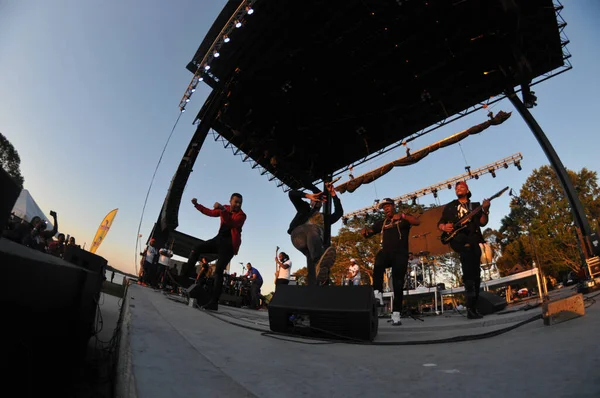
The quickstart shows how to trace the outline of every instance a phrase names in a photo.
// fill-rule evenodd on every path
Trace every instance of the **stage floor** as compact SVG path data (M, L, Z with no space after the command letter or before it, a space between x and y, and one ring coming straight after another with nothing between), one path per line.
M459 314L447 312L443 315L423 317L423 322L407 318L400 327L394 327L381 317L375 344L362 345L269 335L268 312L221 306L218 312L207 312L190 307L157 291L133 284L128 291L117 379L117 391L119 397L187 397L192 396L227 397L255 396L262 397L328 396L333 397L378 396L420 396L461 397L482 395L488 397L523 396L600 396L600 345L597 338L600 327L600 305L590 305L584 317L548 327L538 319L501 334L494 333L541 315L541 307L528 310L489 315L481 320L469 320ZM454 338L461 342L432 343ZM493 337L467 340L485 334Z

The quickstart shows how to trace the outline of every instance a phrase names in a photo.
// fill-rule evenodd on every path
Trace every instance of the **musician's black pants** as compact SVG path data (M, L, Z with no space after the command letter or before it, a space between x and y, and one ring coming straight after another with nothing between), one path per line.
M257 282L253 281L250 289L251 293L251 308L256 309L260 308L260 295L261 297L260 291L262 284L262 282Z
M215 270L213 274L214 280L214 286L211 301L218 302L223 286L223 273L227 265L233 257L233 248L230 234L226 237L222 237L218 236L207 241L201 241L195 246L191 252L186 265L186 269L188 273L193 269L201 254L218 253L218 258Z
M383 290L383 278L385 269L391 267L392 271L392 276L394 296L393 302L392 304L394 312L402 312L403 290L404 281L407 270L408 260L408 253L404 251L389 251L382 249L376 255L373 274L373 289L382 292Z
M288 285L289 283L289 279L277 278L279 279L276 279L275 285Z
M480 263L481 253L481 249L478 243L473 242L468 246L464 246L458 250L462 267L463 281L465 288L466 304L467 308L474 309L476 308L479 294L481 279Z
M307 260L307 281L308 285L316 285L316 272L315 268L324 252L323 242L320 229L316 224L305 223L295 228L291 233L291 240L294 247L305 255Z

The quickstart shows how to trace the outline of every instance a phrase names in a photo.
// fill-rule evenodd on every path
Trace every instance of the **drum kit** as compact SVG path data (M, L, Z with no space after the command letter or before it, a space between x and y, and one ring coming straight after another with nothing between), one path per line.
M429 256L431 252L425 251L417 252L415 257L409 260L406 278L405 279L405 290L412 290L420 288L426 288L434 286L436 283L435 278L436 272L434 267L435 265L433 261Z

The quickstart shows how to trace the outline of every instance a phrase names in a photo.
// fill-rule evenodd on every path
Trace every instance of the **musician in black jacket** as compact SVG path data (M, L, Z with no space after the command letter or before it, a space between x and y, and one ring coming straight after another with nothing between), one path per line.
M331 246L325 249L323 244L324 220L323 215L320 211L327 194L331 196L334 204L334 211L329 217L330 226L340 219L343 213L341 202L337 196L333 185L329 183L327 187L327 193L319 192L314 186L312 194L293 190L289 192L289 197L297 212L291 223L287 232L291 235L291 240L294 247L305 255L307 259L308 285L324 285L329 283L329 271L335 262L336 254L335 248ZM310 199L310 204L304 201L303 199Z
M455 236L448 242L451 248L460 255L466 300L467 314L468 319L479 319L483 316L476 310L479 294L481 279L480 274L480 264L481 250L479 244L484 242L480 227L485 226L488 222L490 202L487 198L483 201L481 210L465 223L466 227L457 232ZM456 223L480 205L479 203L470 201L471 193L466 182L460 180L455 187L457 198L445 206L441 217L438 223L438 228L449 235L453 232Z
M383 278L386 267L392 269L392 281L394 290L393 309L391 320L393 326L401 326L401 318L403 295L403 285L407 269L409 254L409 231L412 226L420 225L420 221L417 217L407 214L396 212L396 203L390 198L384 198L379 204L379 208L383 210L386 218L377 222L372 226L362 229L361 234L366 238L380 233L381 250L376 254L373 275L373 283L374 295L381 305L383 304Z

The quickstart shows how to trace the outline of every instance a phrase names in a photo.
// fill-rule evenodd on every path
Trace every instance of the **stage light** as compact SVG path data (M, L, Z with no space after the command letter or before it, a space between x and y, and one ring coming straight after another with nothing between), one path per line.
M522 169L522 168L520 164L520 161L515 161L514 164L520 172Z
M203 77L201 77L197 80L200 82L203 81Z
M437 189L435 189L432 191L434 198L437 198L438 197L438 193Z
M447 187L450 191L452 188L452 184L448 184Z
M196 88L192 88L191 91L193 94L196 90Z
M504 163L503 166L506 170L508 168L508 164L506 163Z
M228 36L224 36L224 42L226 43L230 42L230 38Z
M190 100L188 97L185 101L186 103L189 102L190 102Z
M182 108L181 111L181 113L184 113L185 112L185 108Z
M416 206L417 197L415 196L413 196L412 199L412 205L415 206Z
M489 169L489 171L493 178L496 178L496 174L494 170L495 169Z
M235 27L238 28L242 27L242 23L239 21L238 20L235 24Z
M479 179L479 175L476 174L474 177L476 181L477 180Z
M254 12L254 10L250 7L248 7L246 8L247 12L248 15L252 15Z
M215 58L217 58L221 55L220 54L219 52L215 52L214 55Z
M204 68L207 72L210 68L210 66L209 65L205 65Z

